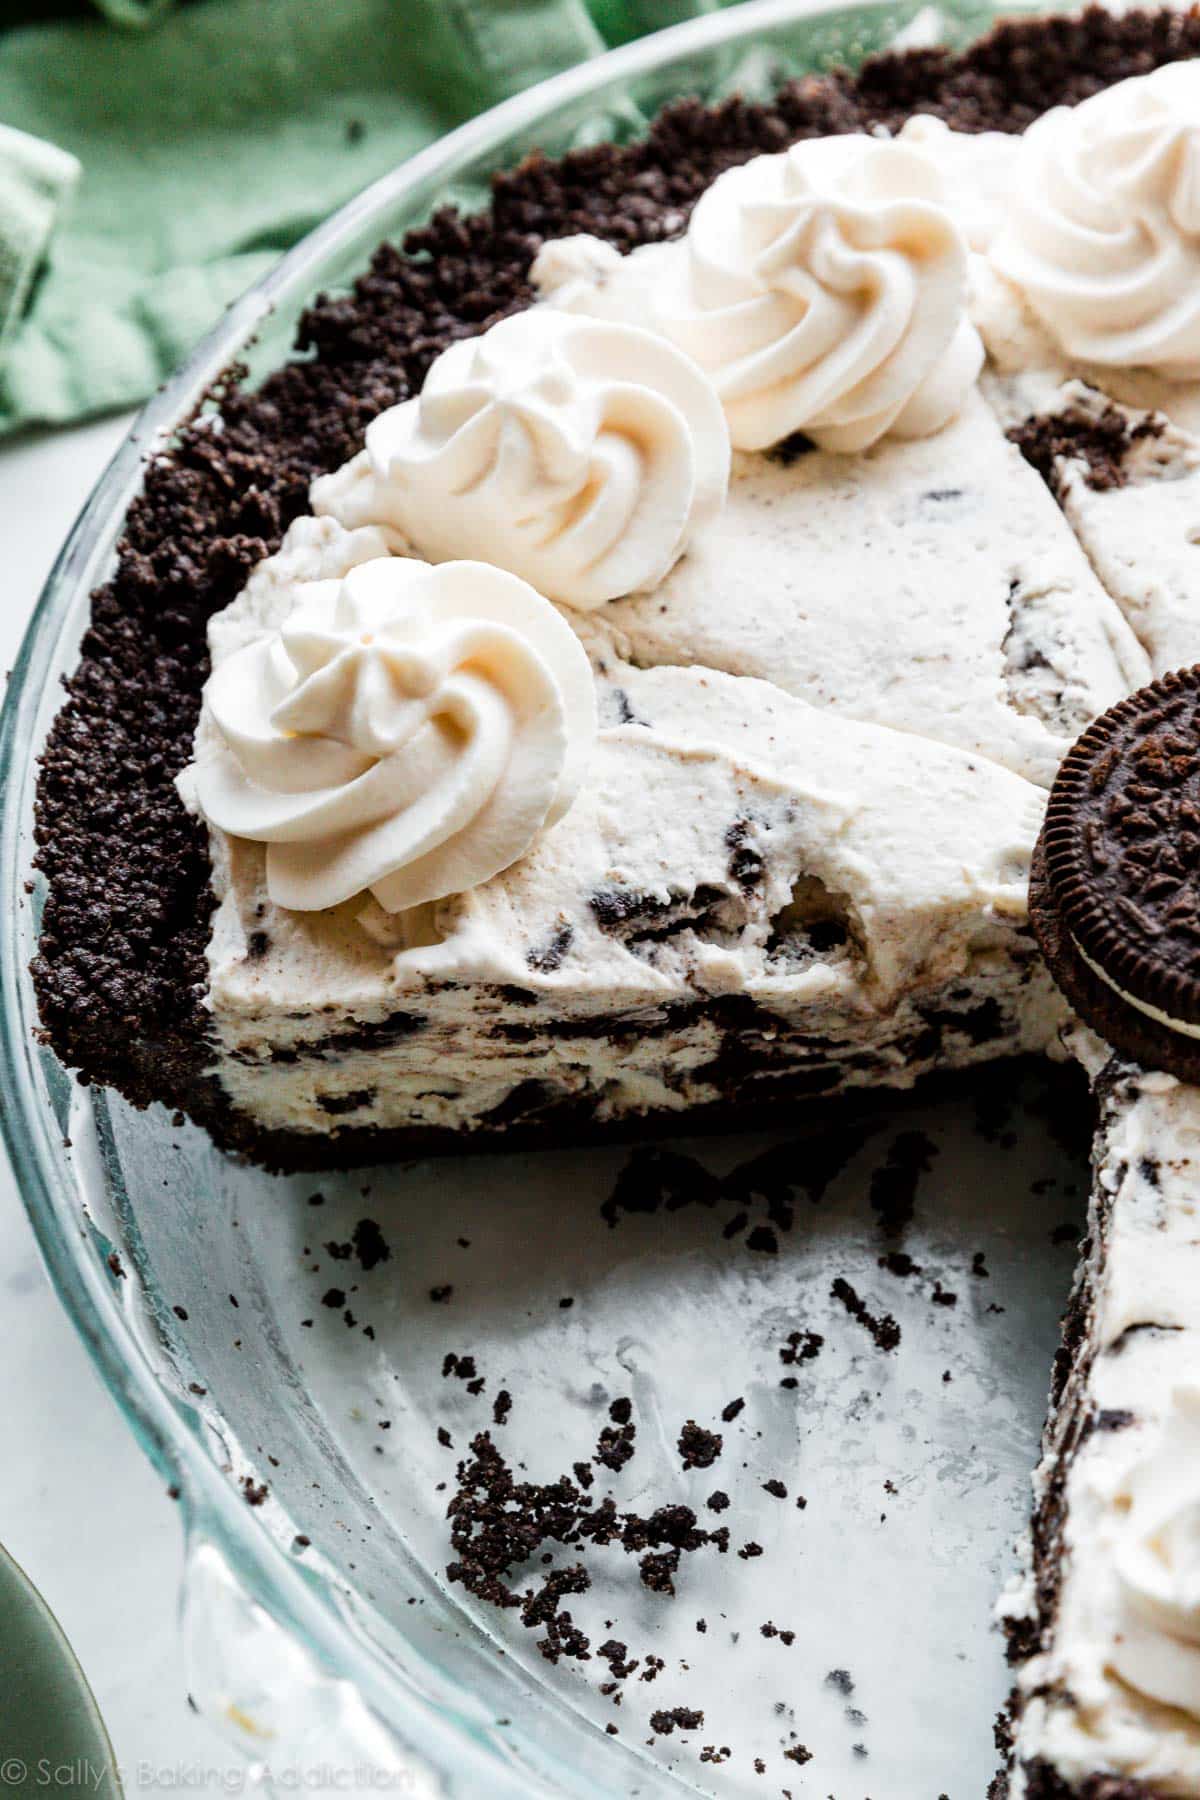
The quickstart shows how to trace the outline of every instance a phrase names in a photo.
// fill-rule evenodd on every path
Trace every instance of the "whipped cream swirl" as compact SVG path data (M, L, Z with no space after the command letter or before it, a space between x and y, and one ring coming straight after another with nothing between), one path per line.
M1009 207L1016 162L1020 153L1020 137L997 131L974 133L956 131L934 115L916 114L906 121L897 137L901 144L919 149L936 163L944 187L940 200L960 227L971 251L986 252L1002 225Z
M1109 1656L1119 1675L1137 1692L1200 1717L1200 1385L1190 1382L1172 1389L1157 1448L1134 1468L1120 1495L1125 1513L1114 1559L1124 1613Z
M480 337L453 345L434 361L419 397L385 412L368 427L365 460L313 485L313 507L356 525L370 521L398 531L419 555L433 562L466 554L519 574L551 598L584 610L657 585L725 499L730 457L727 427L712 386L689 359L635 326L572 317L548 308L536 308L499 323Z
M1071 356L1102 365L1151 368L1178 380L1200 376L1200 64L1184 61L1120 83L1071 108L1054 108L1026 130L1007 224L991 250L994 268L1020 291L1063 349Z
M302 582L278 631L240 648L216 667L204 691L209 747L187 773L187 788L208 822L231 835L265 843L268 890L277 905L303 911L327 908L368 890L391 913L474 887L521 859L541 830L559 820L575 797L596 730L593 677L581 643L552 605L514 575L469 561L432 567L414 559L383 557L363 563L340 580Z
M759 451L801 430L823 448L843 452L861 451L888 433L917 438L938 431L961 408L982 364L982 346L965 313L967 256L964 239L945 206L942 182L935 162L914 146L851 135L802 142L783 154L759 157L722 175L700 198L679 255L658 259L655 304L657 325L706 369L721 396L735 448Z

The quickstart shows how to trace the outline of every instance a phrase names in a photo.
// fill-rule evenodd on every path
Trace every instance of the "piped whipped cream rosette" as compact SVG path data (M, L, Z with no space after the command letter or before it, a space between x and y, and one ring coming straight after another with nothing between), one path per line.
M185 791L211 825L235 837L265 843L268 890L277 905L303 911L327 908L368 891L391 913L475 887L520 859L541 832L564 815L578 790L596 730L593 676L579 641L549 601L508 572L464 560L434 567L414 559L384 557L356 566L342 579L300 583L293 607L277 631L235 651L215 669L204 691L204 710L214 730L200 736L207 747L184 775Z
M982 367L983 347L966 313L968 251L964 237L948 210L944 182L934 159L911 144L848 135L802 142L783 154L762 156L726 172L700 197L684 239L619 258L581 238L546 247L533 266L533 280L556 305L572 313L642 317L705 369L720 396L735 449L763 450L800 431L828 451L860 452L887 434L919 438L940 430L961 408Z
M1007 220L991 251L996 272L1018 289L1061 347L1081 361L1116 367L1150 367L1171 378L1193 380L1200 374L1200 64L1182 61L1123 82L1072 107L1058 107L1033 123L1024 135Z
M657 585L724 501L729 476L729 438L719 400L694 362L635 326L580 319L536 308L449 348L431 366L420 396L382 413L368 428L365 451L342 470L313 484L312 507L352 527L373 522L401 535L394 543L434 562L465 554L522 576L552 599L584 610Z
M919 150L936 163L943 186L937 203L946 207L962 231L969 250L980 254L990 247L1002 225L1010 204L1021 140L1018 136L998 131L970 132L953 129L942 118L919 112L905 122L898 135L900 145Z

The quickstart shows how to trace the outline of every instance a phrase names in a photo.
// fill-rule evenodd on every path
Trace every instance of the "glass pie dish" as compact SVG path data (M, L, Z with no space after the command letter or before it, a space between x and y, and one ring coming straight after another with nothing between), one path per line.
M10 683L0 735L3 782L3 1119L9 1149L52 1279L132 1427L184 1507L189 1545L183 1613L196 1704L282 1785L372 1786L445 1797L798 1792L851 1796L982 1792L997 1764L991 1726L1008 1684L991 1612L1021 1527L1087 1178L1083 1149L1061 1126L1061 1075L1022 1068L949 1098L876 1107L846 1138L843 1121L670 1147L736 1189L748 1169L787 1164L803 1217L766 1255L731 1241L721 1209L698 1205L625 1214L611 1204L629 1149L411 1164L328 1177L272 1177L221 1158L201 1133L77 1084L38 1041L30 977L41 899L32 867L35 764L146 457L164 444L233 360L262 375L285 359L306 302L349 283L382 238L397 238L445 202L480 206L491 174L528 153L635 134L664 102L685 94L766 96L785 79L899 43L963 45L994 22L989 6L753 1L625 47L494 109L373 186L297 248L229 313L143 413L86 507L43 594ZM731 1554L689 1557L672 1601L641 1586L633 1560L602 1552L575 1613L595 1641L613 1634L639 1659L616 1706L605 1661L550 1665L521 1626L448 1582L447 1499L473 1434L490 1427L499 1391L512 1396L502 1446L531 1480L550 1481L590 1451L616 1397L632 1397L641 1452L611 1483L620 1506L703 1505L716 1487L730 1491ZM881 1169L911 1166L917 1209L907 1245L926 1280L881 1286L873 1194ZM904 1356L883 1358L829 1292L835 1274L866 1294L884 1292L904 1336ZM717 1467L682 1471L673 1445L685 1420L720 1417L736 1400ZM363 1218L378 1225L387 1257L350 1254ZM448 1355L472 1357L485 1388L444 1375ZM667 1731L650 1718L682 1706L705 1722ZM824 1340L811 1366L795 1349L805 1331Z

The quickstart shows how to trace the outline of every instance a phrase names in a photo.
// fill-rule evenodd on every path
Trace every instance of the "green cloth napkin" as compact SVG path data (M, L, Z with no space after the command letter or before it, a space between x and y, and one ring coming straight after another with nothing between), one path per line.
M619 41L717 8L724 0L212 0L175 8L169 0L97 0L95 15L17 27L0 34L0 371L0 433L29 424L66 422L141 401L174 366L221 310L265 271L281 252L359 189L473 113Z

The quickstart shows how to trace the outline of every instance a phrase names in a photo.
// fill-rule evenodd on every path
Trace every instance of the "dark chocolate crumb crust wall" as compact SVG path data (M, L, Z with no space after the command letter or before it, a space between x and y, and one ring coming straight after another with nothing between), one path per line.
M1026 1773L1025 1800L1160 1800L1153 1791L1140 1782L1109 1776L1093 1776L1080 1788L1069 1788L1055 1770L1042 1761L1030 1766Z
M187 1110L232 1148L240 1133L215 1085L205 1078L205 951L212 905L205 831L182 811L172 780L188 759L207 665L205 622L232 599L307 503L308 483L356 453L370 418L415 391L439 350L531 301L525 273L543 238L591 232L624 249L680 231L692 202L721 169L800 138L901 123L916 109L936 114L959 130L1019 130L1052 104L1076 101L1107 84L1200 51L1200 15L1135 12L1119 19L1094 9L1080 17L1005 25L960 57L928 49L873 59L856 77L845 72L793 82L768 106L732 100L712 111L691 100L665 110L645 140L627 147L599 146L553 162L535 158L496 181L490 210L466 219L447 209L398 248L384 244L350 296L320 297L302 322L297 347L307 359L286 365L252 393L231 370L218 396L223 432L195 425L147 469L144 492L130 512L114 579L96 594L80 662L43 756L37 811L38 856L49 886L35 980L45 1036L65 1063L141 1105L156 1099Z
M1082 1243L1074 1285L1063 1319L1061 1340L1054 1363L1042 1452L1053 1454L1054 1468L1031 1520L1032 1568L1036 1601L1032 1618L1008 1623L1008 1661L1016 1666L1050 1645L1056 1622L1064 1556L1063 1536L1067 1520L1066 1486L1074 1458L1095 1430L1124 1429L1128 1416L1098 1413L1087 1396L1093 1357L1087 1348L1094 1307L1093 1272L1103 1263L1112 1213L1113 1196L1094 1180L1088 1231L1098 1239L1098 1246L1089 1238ZM1052 1765L1040 1758L1023 1765L1023 1800L1167 1800L1157 1789L1133 1778L1099 1773L1072 1787ZM1095 1082L1093 1093L1103 1112L1130 1099L1129 1086L1137 1077L1136 1067L1114 1056ZM998 1725L998 1745L1007 1763L1012 1758L1015 1698ZM1007 1800L1012 1778L1011 1767L999 1775L988 1800Z

